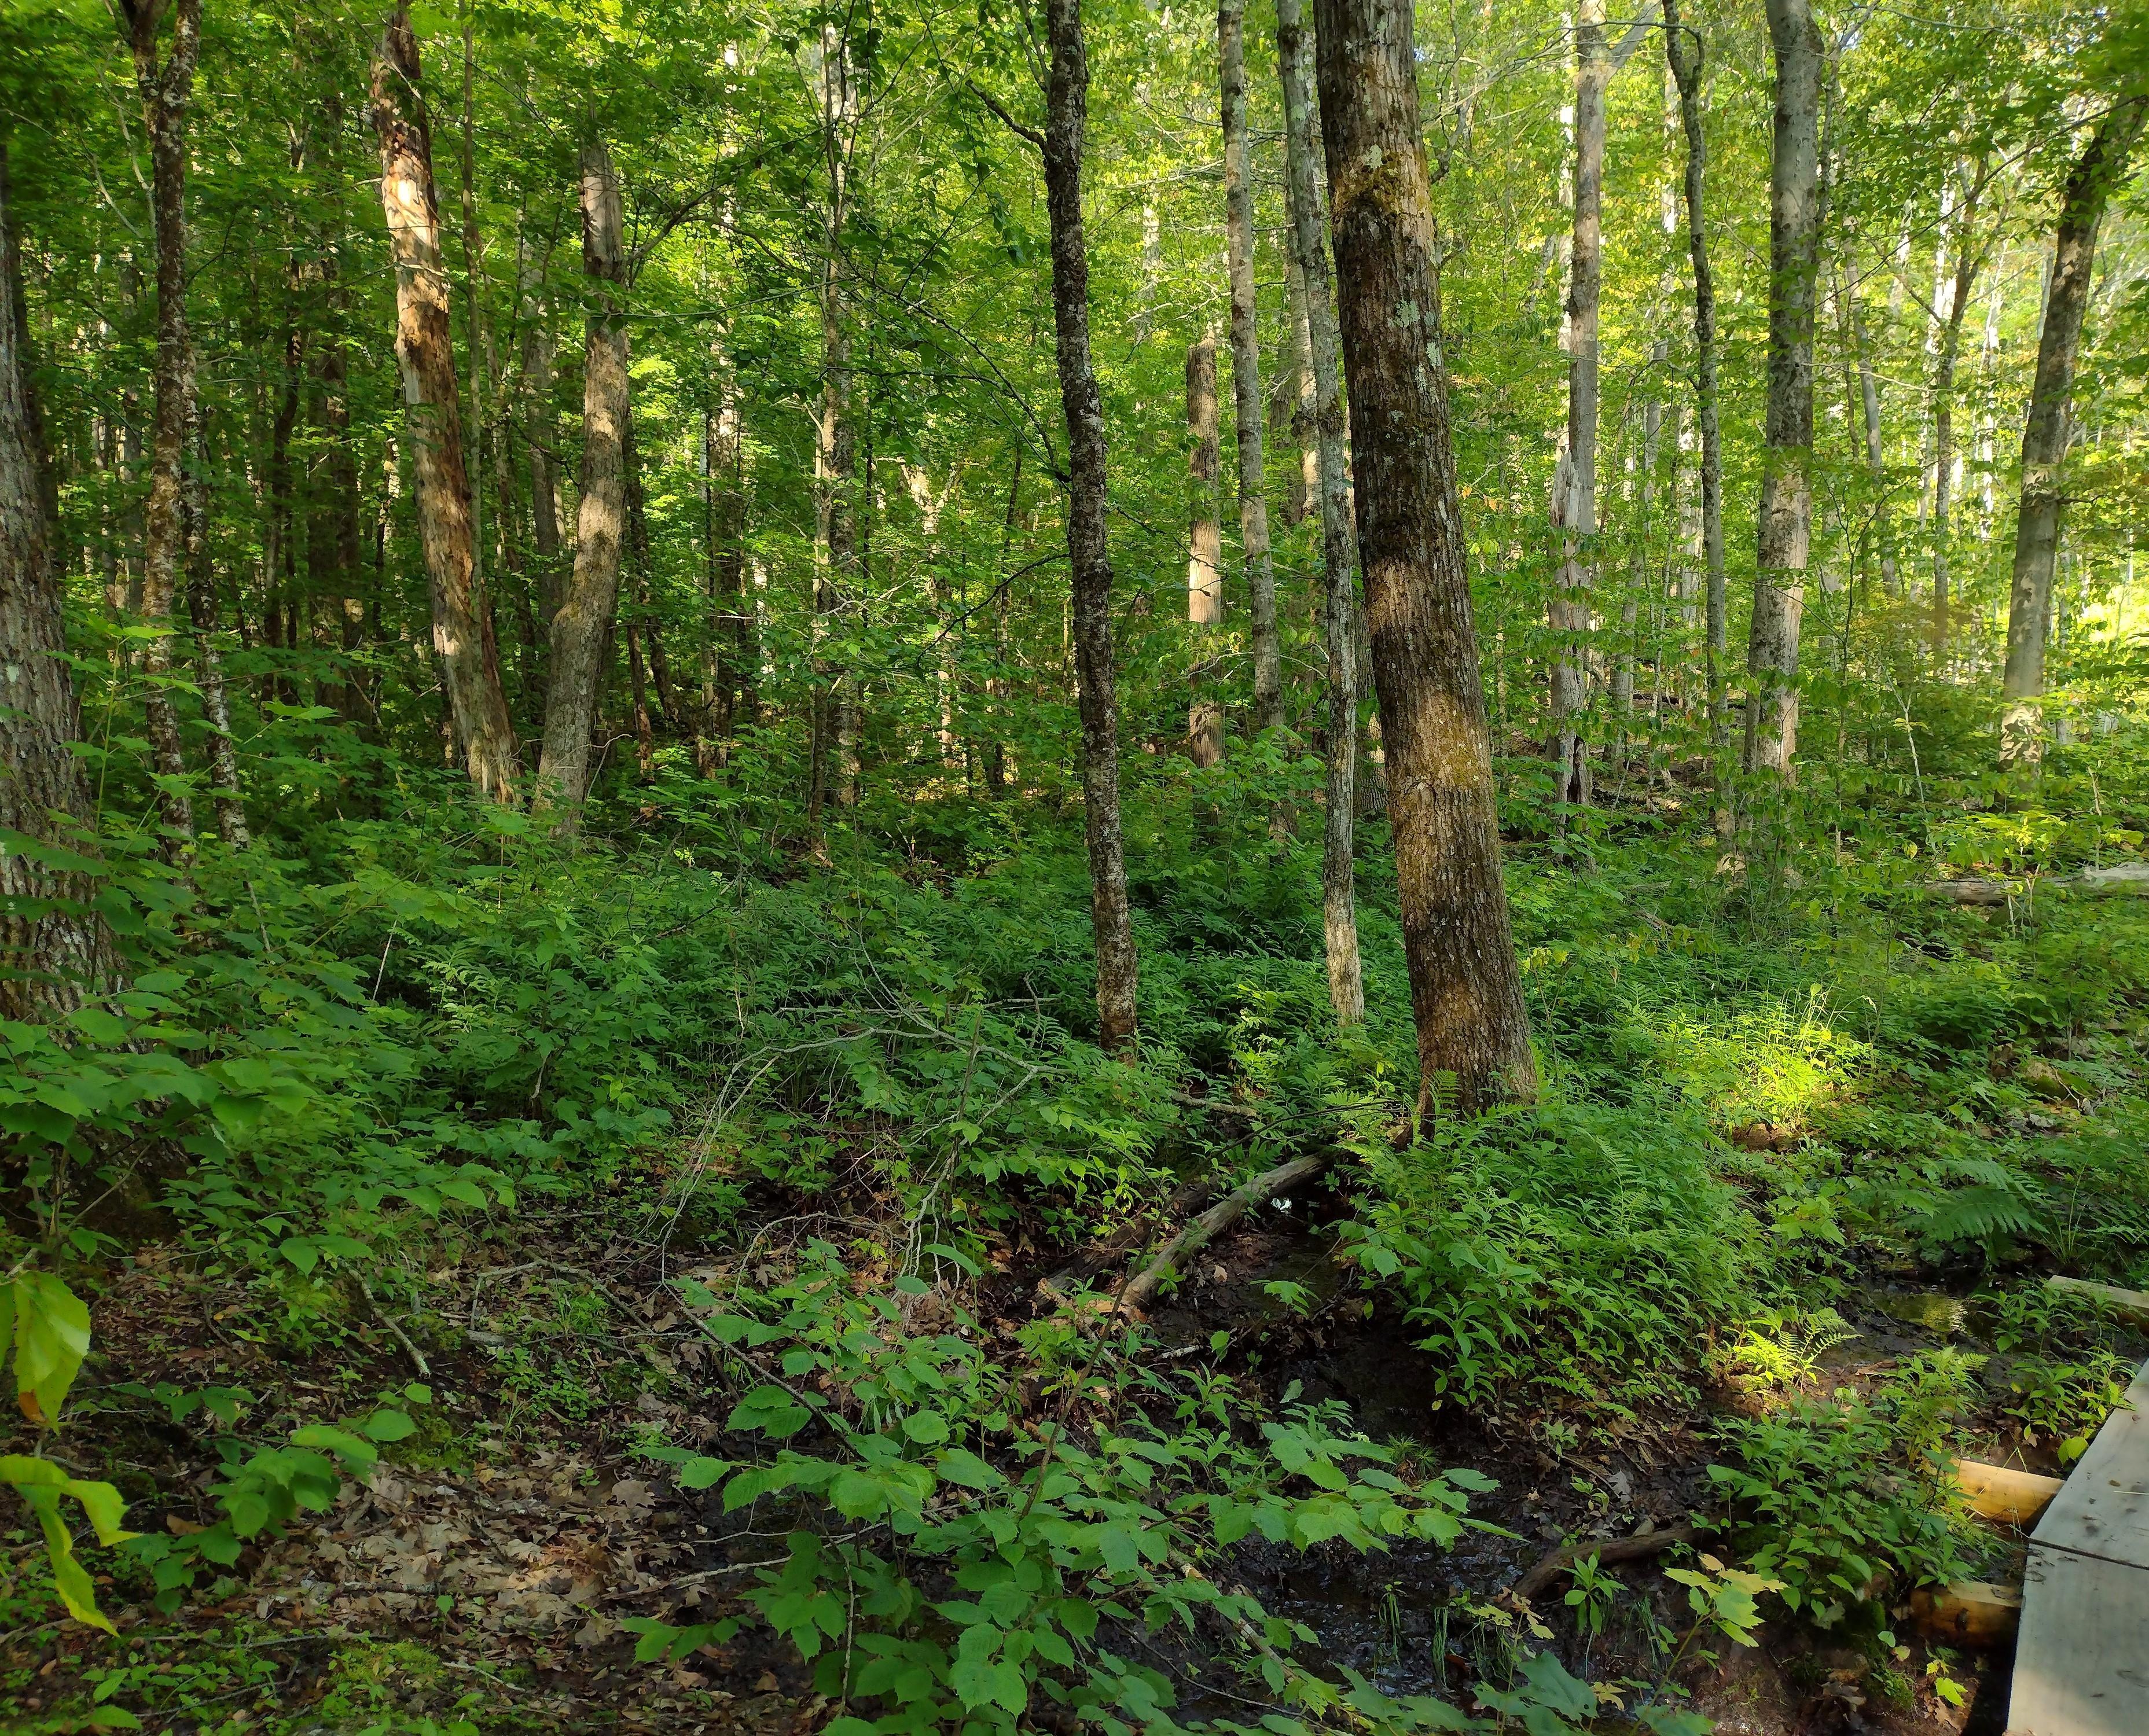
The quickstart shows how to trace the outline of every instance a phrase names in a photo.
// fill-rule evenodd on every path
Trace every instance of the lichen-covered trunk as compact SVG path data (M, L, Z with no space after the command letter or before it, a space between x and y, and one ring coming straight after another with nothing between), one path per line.
M1699 28L1681 23L1677 0L1664 0L1664 26L1668 58L1678 89L1686 148L1683 184L1689 258L1694 282L1697 425L1700 446L1699 483L1701 549L1705 572L1705 677L1713 743L1719 752L1729 744L1729 712L1724 678L1728 650L1728 601L1721 505L1721 450L1718 391L1718 347L1714 283L1708 249L1704 191L1706 162L1701 86L1704 53Z
M1283 506L1285 524L1295 527L1318 508L1319 460L1313 418L1314 390L1311 356L1311 339L1303 276L1296 247L1286 239L1285 323L1280 344L1278 367L1270 387L1267 431L1276 439L1295 444L1297 448L1287 472Z
M818 836L827 801L848 808L857 800L858 776L857 701L852 673L827 645L848 621L858 564L858 521L855 499L856 431L853 421L852 340L843 304L842 252L848 214L850 154L859 110L848 37L838 24L823 28L819 74L821 138L826 179L819 305L823 356L815 463L815 678L807 825Z
M1562 552L1548 609L1553 646L1550 685L1556 800L1587 805L1590 798L1589 748L1577 719L1588 706L1587 639L1591 627L1595 580L1596 466L1599 394L1598 360L1602 273L1602 196L1606 133L1606 93L1613 68L1605 39L1605 0L1582 0L1576 26L1574 194L1567 314L1568 383L1566 448L1552 494L1553 516Z
M1328 672L1322 879L1326 954L1332 1010L1341 1025L1360 1023L1366 1011L1355 911L1354 844L1357 696L1362 673L1356 655L1356 566L1337 327L1326 240L1315 103L1313 43L1303 20L1302 0L1276 0L1278 52L1286 126L1286 200L1291 255L1301 284L1317 459L1314 482L1322 521L1323 632Z
M1210 680L1210 629L1220 626L1224 614L1219 499L1220 434L1215 338L1206 333L1188 348L1185 368L1185 410L1189 443L1188 470L1189 555L1187 619L1193 627L1194 697L1189 707L1189 755L1198 767L1218 764L1224 752L1224 715L1221 703L1204 690Z
M1316 0L1318 78L1354 449L1356 516L1386 751L1400 910L1421 1064L1421 1118L1450 1089L1466 1115L1502 1098L1532 1095L1538 1083L1501 869L1487 725L1474 635L1448 410L1430 180L1421 138L1411 0Z
M435 650L440 659L452 723L468 775L480 793L503 802L516 799L520 772L517 747L486 622L484 597L477 582L471 485L465 455L429 123L420 91L418 43L405 7L399 4L385 27L371 68L371 112L380 148L382 201L396 274L396 350L414 456L415 486L420 540L429 581Z
M1244 41L1245 0L1220 0L1218 16L1220 101L1224 150L1227 266L1236 437L1240 531L1248 591L1254 681L1254 727L1259 732L1282 722L1281 663L1265 487L1265 465L1254 264L1253 195L1247 125Z
M206 478L209 460L204 418L197 405L191 447L193 458L185 475L181 499L189 602L203 717L209 732L206 745L211 796L220 838L226 845L239 848L249 843L221 655L219 601L209 537Z
M1748 657L1749 682L1743 757L1745 770L1789 780L1793 774L1799 711L1798 668L1810 523L1809 464L1813 443L1813 345L1819 231L1819 114L1822 43L1807 0L1765 0L1775 77L1770 188L1771 263L1764 446L1757 544L1757 570Z
M90 870L66 864L93 853L97 811L73 746L78 734L77 704L66 657L63 610L63 575L53 556L42 443L30 388L9 195L6 142L0 139L0 249L8 264L0 278L0 829L58 848L65 854L47 862L14 848L0 848L0 1018L23 1021L58 1019L119 983L120 969L112 934L93 904L96 880Z
M157 325L153 377L154 400L149 489L144 514L141 613L155 631L144 649L145 714L153 762L158 774L168 853L183 853L193 833L192 808L182 783L186 770L179 720L170 684L174 664L171 619L179 590L184 541L181 497L195 388L195 364L188 320L184 199L187 169L186 122L199 49L201 0L179 0L171 8L174 38L160 68L158 35L164 7L130 0L125 13L149 150L157 276Z
M2066 182L2056 230L2035 376L2022 441L2020 506L2013 557L2005 670L2001 757L2003 763L2032 763L2042 754L2041 697L2055 566L2061 527L2063 469L2070 438L2070 400L2099 229L2111 189L2122 179L2129 157L2149 118L2149 93L2116 102L2098 124Z
M631 406L625 298L627 273L620 183L603 142L591 141L581 153L579 188L584 264L591 299L586 326L583 442L572 571L550 630L550 653L539 801L557 806L556 830L575 831L591 783L592 742L617 608L626 521L626 447Z
M1962 329L1981 254L1973 244L1978 202L1976 188L1966 189L1957 214L1955 267L1950 287L1951 297L1940 337L1933 384L1933 413L1935 464L1932 521L1934 581L1932 633L1936 652L1944 652L1950 633L1950 548L1952 491L1955 460L1955 392Z
M1089 78L1080 0L1046 0L1050 62L1043 154L1052 253L1056 363L1069 444L1068 545L1071 570L1072 628L1081 729L1085 828L1091 878L1100 1045L1109 1054L1129 1049L1137 1035L1137 961L1128 904L1120 802L1117 720L1107 516L1105 434L1101 400L1092 364L1089 320L1089 266L1082 208L1081 177Z

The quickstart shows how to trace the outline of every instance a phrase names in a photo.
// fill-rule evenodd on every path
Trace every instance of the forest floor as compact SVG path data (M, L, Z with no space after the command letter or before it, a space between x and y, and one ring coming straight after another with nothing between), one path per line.
M1908 1623L1907 1585L1885 1568L1865 1588L1875 1619L1821 1626L1773 1603L1751 1648L1700 1635L1666 1569L1688 1549L1610 1567L1592 1591L1557 1576L1526 1605L1512 1588L1550 1550L1701 1524L1695 1548L1740 1559L1771 1536L1851 1537L1906 1480L1871 1496L1873 1437L1813 1424L1809 1401L1890 1416L1890 1453L1925 1436L1948 1452L2050 1472L2101 1416L2149 1344L2116 1321L2061 1307L2041 1283L2059 1269L2126 1278L2140 1234L2144 974L2109 962L2141 955L2144 900L2056 908L2049 932L1929 901L1892 944L1922 1039L1875 1033L1850 1089L1814 1022L1768 1024L1729 991L1719 1009L1739 1041L1689 1064L1715 1135L1701 1192L1650 1191L1652 1110L1618 1123L1621 1235L1661 1265L1604 1263L1605 1225L1493 1227L1463 1246L1497 1296L1540 1291L1482 1380L1427 1335L1483 1298L1458 1266L1432 1291L1375 1280L1369 1247L1426 1260L1407 1155L1350 1160L1303 1195L1257 1211L1206 1249L1151 1310L1136 1355L1155 1370L1225 1371L1257 1412L1335 1399L1422 1471L1464 1467L1492 1481L1452 1547L1240 1544L1229 1569L1273 1612L1320 1634L1306 1662L1461 1703L1540 1643L1614 1696L1683 1699L1729 1736L1869 1731L1997 1733L2005 1726L2006 1659L1926 1643ZM796 1510L769 1499L730 1514L648 1450L739 1451L723 1420L739 1389L680 1282L735 1295L783 1281L814 1236L842 1237L862 1274L918 1236L918 1194L889 1187L859 1120L822 1124L853 1156L796 1178L741 1160L717 1232L682 1215L681 1176L709 1185L706 1138L659 1140L572 1197L406 1226L391 1287L349 1271L299 1285L203 1257L143 1219L100 1291L85 1402L56 1455L127 1490L133 1529L179 1537L212 1524L229 1422L186 1396L222 1393L252 1429L400 1406L417 1425L327 1512L294 1514L171 1613L152 1609L140 1568L96 1562L118 1643L67 1622L27 1573L0 1613L0 1728L25 1733L131 1727L219 1736L260 1730L469 1736L499 1730L807 1733L838 1713L789 1644L756 1623L675 1663L637 1662L635 1619L702 1623L735 1611L758 1570L780 1565ZM1187 1204L1185 1175L1114 1216L1004 1213L981 1243L982 1270L913 1298L908 1326L942 1327L962 1307L1016 1380L1018 1431L1055 1401L1023 1368L1029 1331L1062 1306L1044 1279L1157 1242ZM1119 1643L1178 1686L1180 1718L1256 1719L1260 1687L1207 1633L1130 1627ZM1734 1315L1635 1290L1709 1283L1706 1248L1735 1219L1775 1225L1756 1294ZM1462 1196L1482 1189L1467 1164L1494 1160L1507 1196L1565 1186L1548 1146L1465 1143L1441 1156ZM2020 1542L1933 1507L1927 1560L1975 1557L1987 1577L2019 1576ZM1616 1015L1598 1001L1540 1015L1548 1047L1618 1059ZM1978 994L2027 1007L2094 955L2110 979L2054 1016L1984 1019ZM1712 1472L1810 1483L1775 1532ZM1278 1145L1179 1145L1212 1195ZM1615 942L1650 1019L1650 946L1681 927L1627 915ZM1662 1305L1681 1340L1665 1349L1619 1311ZM1261 1096L1246 1071L1195 1079L1243 1106ZM1546 1291L1563 1260L1622 1293ZM1559 1136L1588 1154L1588 1121Z

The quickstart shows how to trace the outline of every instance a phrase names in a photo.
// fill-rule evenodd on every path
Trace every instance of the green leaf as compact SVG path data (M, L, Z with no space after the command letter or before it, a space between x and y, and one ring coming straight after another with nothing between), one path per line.
M375 1412L360 1425L360 1432L371 1441L381 1443L390 1443L405 1439L416 1432L418 1426L407 1413L392 1409L384 1408Z
M11 1286L15 1344L15 1367L19 1406L31 1421L56 1428L63 1401L82 1366L90 1342L90 1318L88 1308L57 1276L33 1271L18 1273Z

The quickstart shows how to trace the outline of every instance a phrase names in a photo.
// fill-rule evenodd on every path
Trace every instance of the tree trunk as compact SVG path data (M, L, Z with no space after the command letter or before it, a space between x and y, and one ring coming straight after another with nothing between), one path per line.
M1955 265L1950 288L1951 296L1936 358L1933 390L1935 463L1933 511L1933 640L1936 655L1944 652L1950 634L1950 514L1955 450L1954 427L1955 380L1960 354L1961 331L1981 255L1973 244L1980 189L1975 183L1965 189L1957 214Z
M217 589L210 541L206 480L209 455L204 416L197 405L191 447L193 455L182 493L182 516L188 576L188 594L204 721L209 731L207 743L210 788L220 839L229 847L243 848L249 842L221 657Z
M2097 234L2111 191L2122 179L2129 156L2149 117L2149 95L2136 95L2116 103L2101 121L2067 179L2059 217L2035 375L2022 444L2021 502L2014 551L2005 670L2001 756L2002 763L2034 763L2042 756L2041 697L2055 566L2062 522L2064 464L2069 443L2071 384L2090 290Z
M1868 343L1862 312L1854 288L1840 272L1837 280L1837 297L1845 348L1855 362L1867 469L1875 491L1875 521L1884 593L1893 597L1899 589L1895 543L1887 492L1887 476L1878 383Z
M572 573L552 623L539 800L558 806L557 830L572 833L588 795L592 745L617 607L626 517L626 445L631 414L627 331L624 311L626 271L621 185L606 146L596 139L581 152L579 184L584 264L591 297L586 335L583 448Z
M347 654L356 650L364 638L364 610L359 596L360 502L356 463L351 439L346 355L340 324L348 304L335 254L328 252L323 260L329 325L320 347L317 370L325 480L308 541L310 581L316 596L330 601L338 623L340 648ZM357 723L363 708L361 687L355 677L338 682L325 702L333 703L347 722Z
M526 250L520 264L524 330L521 357L521 395L529 486L539 629L546 658L544 684L550 683L549 644L552 622L563 599L564 591L552 453L558 435L553 413L553 354L548 305L543 294L544 264Z
M514 800L520 772L516 744L485 622L485 600L477 584L470 480L465 458L429 124L420 91L418 45L405 6L399 5L385 26L371 70L372 117L380 143L382 199L397 279L397 355L415 458L416 505L432 607L435 648L442 662L445 689L467 773L481 793L501 801Z
M119 983L121 972L112 934L92 903L97 880L89 868L73 866L94 852L97 809L73 745L79 735L76 699L66 657L63 606L64 576L53 557L43 480L46 468L30 387L15 238L12 224L5 140L0 138L0 249L8 264L0 277L0 704L7 707L8 724L0 730L0 829L31 838L62 853L48 862L14 848L0 849L0 1018L28 1021L60 1019Z
M1215 338L1206 333L1188 348L1185 370L1189 504L1188 621L1194 626L1195 697L1189 709L1189 753L1196 766L1206 767L1218 763L1224 752L1224 717L1221 704L1203 690L1213 678L1202 667L1208 662L1210 635L1204 630L1221 625L1224 611L1219 514L1220 422Z
M1596 455L1598 406L1598 337L1602 270L1602 195L1606 127L1606 92L1613 69L1605 38L1605 0L1582 0L1577 19L1574 194L1566 339L1569 360L1566 447L1553 490L1553 512L1562 556L1548 609L1554 647L1549 706L1554 731L1555 800L1586 805L1591 798L1588 746L1575 721L1588 705L1587 635L1592 624L1596 519Z
M1271 435L1295 443L1298 449L1287 473L1283 511L1285 524L1295 527L1316 509L1319 488L1318 449L1313 425L1313 386L1306 289L1295 246L1289 242L1287 220L1286 253L1286 322L1279 351L1278 369L1270 390L1267 425Z
M848 210L849 155L858 113L848 36L832 23L823 27L819 97L826 189L820 304L823 347L822 394L816 443L815 690L808 827L818 838L825 803L850 806L857 794L856 707L850 672L826 651L826 640L843 621L851 600L858 547L854 489L856 438L852 414L852 344L842 304L842 253Z
M194 393L194 361L186 310L186 120L199 48L200 0L174 0L172 48L159 68L158 33L165 9L163 0L125 0L124 8L152 163L152 199L157 257L157 320L151 477L144 520L142 614L157 630L144 652L146 720L154 771L164 780L184 778L186 771L178 715L172 695L173 648L170 617L178 596L183 550L181 493ZM184 852L193 834L192 808L184 788L167 782L159 792L169 853Z
M1240 529L1249 597L1254 672L1254 726L1257 733L1282 722L1281 665L1267 516L1254 262L1253 195L1247 128L1244 42L1245 0L1219 0L1218 21L1231 346L1236 424Z
M1776 76L1771 175L1771 284L1764 467L1758 535L1756 585L1749 647L1749 692L1745 720L1744 767L1788 780L1793 773L1799 710L1798 662L1809 536L1810 499L1807 472L1813 444L1812 357L1819 224L1819 108L1822 43L1807 0L1765 0Z
M1082 733L1085 828L1091 874L1100 1046L1110 1054L1128 1050L1137 1034L1137 959L1130 922L1120 808L1117 722L1107 516L1105 433L1101 400L1091 360L1089 323L1089 267L1081 201L1081 174L1089 79L1080 0L1046 0L1050 61L1043 155L1051 240L1057 368L1069 441L1068 544L1071 571L1074 647Z
M1699 486L1702 552L1705 574L1706 676L1713 744L1719 752L1729 744L1729 712L1724 680L1728 653L1728 601L1721 505L1721 450L1717 381L1718 358L1714 281L1708 254L1704 199L1706 151L1702 116L1703 43L1699 28L1682 24L1676 0L1665 0L1664 21L1668 58L1679 93L1680 111L1687 149L1683 182L1689 257L1694 277L1697 423L1700 444Z
M1316 492L1322 516L1324 628L1328 675L1322 880L1326 949L1331 1006L1341 1025L1356 1024L1364 1018L1365 1005L1355 909L1353 842L1358 685L1354 576L1356 564L1336 313L1325 239L1314 94L1313 43L1302 20L1302 0L1276 0L1278 50L1286 125L1286 194L1291 252L1302 285L1317 449Z
M1501 872L1488 731L1472 620L1463 531L1451 440L1430 183L1421 136L1411 0L1316 0L1318 73L1356 471L1356 506L1387 765L1401 917L1421 1063L1420 1113L1427 1117L1451 1075L1457 1101L1467 1115L1501 1097L1533 1094L1537 1079Z
M746 509L740 420L736 386L726 371L720 403L705 422L705 456L710 489L708 531L711 603L715 647L713 724L720 762L726 758L741 717L752 722L756 660L751 605L744 587Z

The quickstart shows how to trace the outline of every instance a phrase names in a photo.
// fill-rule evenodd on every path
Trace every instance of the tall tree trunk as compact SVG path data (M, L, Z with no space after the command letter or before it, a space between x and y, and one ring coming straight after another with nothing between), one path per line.
M1899 590L1895 544L1887 488L1887 478L1879 386L1856 290L1840 271L1836 282L1840 332L1848 356L1855 361L1866 465L1875 491L1875 523L1884 592L1892 597Z
M1322 517L1324 632L1328 671L1322 879L1326 954L1332 1009L1343 1026L1362 1021L1365 1005L1355 909L1353 847L1358 669L1356 651L1355 549L1352 527L1336 318L1326 245L1314 96L1313 43L1303 23L1302 0L1276 0L1278 50L1286 125L1286 198L1291 252L1302 285L1318 458L1316 491Z
M1704 610L1708 697L1713 742L1719 753L1729 743L1729 712L1724 680L1728 652L1728 600L1721 505L1721 448L1718 395L1717 330L1713 276L1708 253L1704 198L1706 149L1702 114L1703 43L1698 27L1682 24L1676 0L1663 0L1667 57L1679 93L1680 115L1687 147L1683 188L1694 285L1696 351L1695 394L1700 449L1699 484L1701 541L1706 587Z
M851 337L842 304L842 254L848 211L849 159L858 108L848 38L843 28L831 23L822 28L819 98L826 186L820 309L823 345L822 393L816 444L815 699L808 797L808 829L818 836L823 808L828 799L848 807L857 794L856 707L852 673L826 652L826 640L846 620L858 551L854 484L856 436L852 412L853 361Z
M2013 558L2003 696L2001 763L2036 763L2042 753L2041 695L2056 559L2063 522L2063 470L2069 442L2071 385L2091 287L2097 233L2111 189L2122 180L2130 155L2149 118L2149 95L2137 94L2116 102L2100 122L2068 177L2058 220L2035 376L2022 442L2021 501Z
M1009 576L1006 571L1019 517L1025 444L1018 437L1015 445L1000 558L1002 574L993 596L994 647L993 673L987 681L988 710L994 724L984 755L984 774L989 799L997 801L1004 795L1007 783L1005 742L1000 732L1002 704L1009 689L1004 673L1007 658Z
M1975 182L1965 189L1957 215L1955 266L1950 286L1951 296L1935 361L1933 390L1935 464L1933 514L1933 639L1936 654L1944 652L1950 635L1950 513L1955 453L1954 425L1955 381L1960 354L1961 331L1982 254L1973 244L1980 187Z
M486 622L485 600L478 583L470 481L465 458L429 123L420 90L418 44L405 5L399 5L386 23L370 69L373 120L380 143L382 199L397 279L397 355L415 458L416 510L431 599L435 648L441 661L446 697L468 774L481 793L504 802L515 799L519 777L517 747Z
M1271 729L1282 722L1281 665L1267 516L1254 262L1253 195L1247 127L1244 43L1245 0L1219 0L1218 23L1231 344L1236 425L1240 531L1248 587L1254 670L1254 722L1256 732Z
M1771 175L1771 269L1768 378L1755 593L1749 645L1749 686L1743 762L1748 772L1765 772L1788 781L1793 772L1799 710L1798 666L1811 516L1808 469L1814 440L1812 358L1819 229L1819 115L1822 43L1807 0L1765 0L1776 76Z
M1598 406L1598 335L1602 269L1602 198L1606 126L1606 92L1613 69L1605 38L1605 0L1581 0L1576 28L1573 205L1566 336L1569 365L1566 444L1552 502L1562 553L1548 609L1553 645L1549 702L1553 728L1556 800L1587 805L1590 798L1589 747L1576 721L1588 704L1587 634L1592 624L1596 519L1596 455Z
M1215 338L1206 332L1188 349L1185 366L1186 415L1189 439L1188 475L1189 552L1187 620L1195 627L1194 653L1198 667L1207 662L1212 635L1205 630L1221 625L1224 611L1219 514L1220 422ZM1189 709L1189 752L1196 766L1211 767L1220 761L1224 749L1224 716L1221 703L1204 691L1214 677L1204 672L1195 676L1196 695Z
M188 578L188 595L203 716L209 732L206 745L210 788L220 839L229 847L242 848L249 843L221 655L217 590L209 532L207 481L209 453L204 417L197 405L191 445L192 458L182 493L182 518Z
M297 321L298 277L294 265L285 286L289 300L283 341L279 397L272 420L266 472L267 510L263 537L263 588L265 616L279 623L296 618L298 606L290 440L297 425L305 360L306 335ZM289 662L269 683L275 696L286 704L298 704L299 697Z
M549 305L544 294L544 263L529 251L525 241L520 264L522 328L520 394L529 486L539 627L546 656L544 685L550 680L549 647L551 624L563 598L564 587L552 453L558 436L553 411L553 355Z
M1428 1116L1448 1076L1466 1115L1501 1097L1532 1095L1537 1077L1501 872L1488 731L1472 620L1462 524L1451 440L1430 180L1422 143L1411 0L1316 0L1319 86L1356 470L1356 506L1387 763L1401 917L1421 1063L1420 1116Z
M0 828L63 851L61 861L78 861L94 852L97 811L73 746L79 732L77 704L66 656L63 603L65 577L54 558L43 480L47 472L29 372L4 138L0 139L0 249L8 265L0 275L0 702L8 717L0 733ZM0 1018L24 1021L61 1019L118 983L121 973L112 933L93 904L97 879L87 868L56 866L13 848L0 850Z
M337 622L340 648L347 654L355 651L364 638L364 609L359 595L360 503L356 463L350 432L347 361L340 325L348 305L335 254L330 251L323 259L328 322L319 351L316 376L323 444L324 486L317 496L317 511L308 539L310 582L316 596L329 601ZM362 712L362 690L355 678L338 682L325 702L334 705L346 722L357 722Z
M173 668L172 613L178 595L184 544L180 497L194 394L194 363L186 308L186 121L199 48L200 0L174 0L172 48L159 68L158 33L166 8L163 0L123 0L152 163L152 198L157 254L157 319L151 478L144 518L142 613L157 630L144 652L145 712L154 769L163 780L183 779L186 771L179 719L170 687ZM183 786L166 782L160 789L168 852L183 852L193 833L192 808Z
M594 139L580 153L579 190L584 263L591 298L586 335L583 445L573 569L552 622L539 800L558 806L557 830L574 831L589 790L592 745L617 609L626 518L626 445L631 411L625 296L627 274L621 184L604 143Z
M1043 157L1051 239L1057 368L1069 441L1068 544L1071 571L1074 647L1082 734L1085 829L1092 882L1093 928L1098 967L1099 1043L1108 1054L1125 1052L1137 1034L1137 959L1130 918L1120 818L1104 415L1091 359L1089 325L1089 266L1080 197L1089 78L1080 0L1046 0L1050 59Z
M751 722L753 663L751 603L744 590L746 501L742 475L742 448L736 385L727 367L722 377L720 402L705 419L705 459L709 491L707 535L712 626L715 652L712 687L712 727L717 740L716 761L723 763L742 716Z
M1295 443L1299 449L1287 472L1283 511L1285 524L1295 527L1316 509L1319 490L1319 456L1313 423L1314 390L1305 285L1295 246L1289 242L1286 221L1285 325L1279 349L1278 369L1269 391L1268 430L1276 440Z

